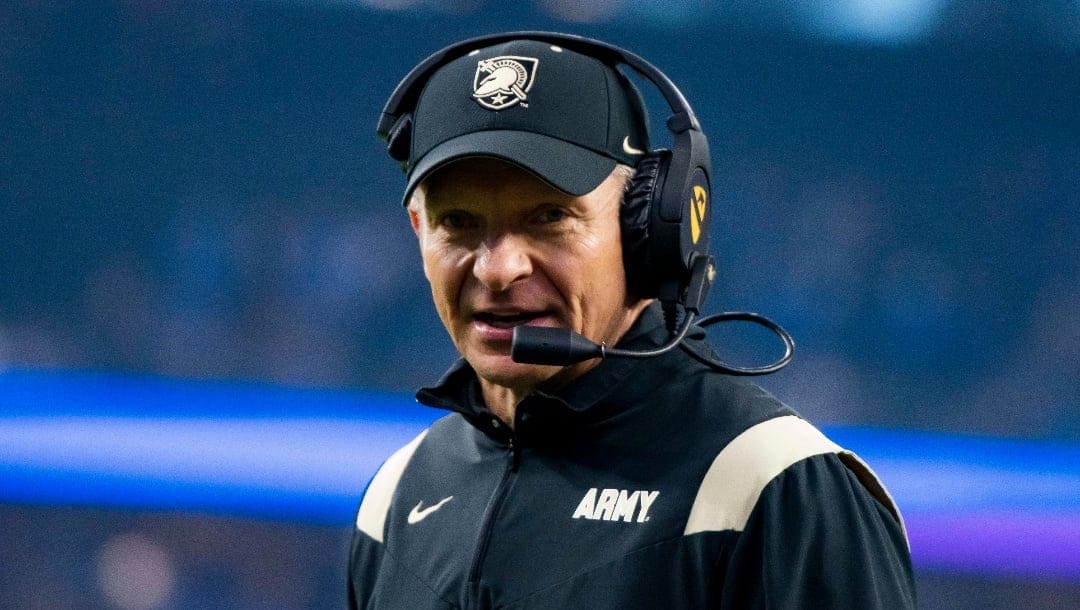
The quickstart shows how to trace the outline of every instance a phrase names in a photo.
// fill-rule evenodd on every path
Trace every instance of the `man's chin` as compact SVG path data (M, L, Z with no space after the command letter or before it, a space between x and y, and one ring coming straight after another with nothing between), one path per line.
M518 363L513 361L508 353L500 354L466 355L466 359L480 378L488 383L525 392L529 391L559 373L564 367Z

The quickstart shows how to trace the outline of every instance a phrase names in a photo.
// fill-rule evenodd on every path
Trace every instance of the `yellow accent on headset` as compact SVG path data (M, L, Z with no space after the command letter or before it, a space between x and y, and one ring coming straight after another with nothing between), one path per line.
M692 241L695 245L699 240L701 231L701 225L704 224L707 202L707 196L705 188L696 184L693 188L693 195L690 200L691 222L691 235Z

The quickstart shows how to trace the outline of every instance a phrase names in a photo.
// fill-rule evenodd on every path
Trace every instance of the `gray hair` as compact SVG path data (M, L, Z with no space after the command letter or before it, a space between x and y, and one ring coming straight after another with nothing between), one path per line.
M617 176L624 181L623 188L624 192L628 192L633 179L636 173L636 169L630 166L623 164L616 164L612 174Z

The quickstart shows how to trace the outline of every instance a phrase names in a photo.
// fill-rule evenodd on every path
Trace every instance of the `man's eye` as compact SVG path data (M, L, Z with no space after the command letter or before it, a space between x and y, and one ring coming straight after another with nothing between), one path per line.
M472 219L470 215L464 212L458 211L452 211L442 215L439 220L440 225L446 228L454 230L460 230L468 228L472 225Z
M537 220L542 223L557 223L563 220L567 217L566 211L560 208L548 208L540 212L537 217Z

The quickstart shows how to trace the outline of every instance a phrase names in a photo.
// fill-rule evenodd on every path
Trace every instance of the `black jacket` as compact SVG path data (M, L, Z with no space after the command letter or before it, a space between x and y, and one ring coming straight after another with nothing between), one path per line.
M709 369L688 354L707 352L700 330L680 348L651 359L608 359L556 394L533 393L518 406L514 430L500 423L483 406L475 373L460 361L436 387L419 391L420 402L452 411L388 460L369 485L359 510L348 567L351 608L914 608L915 604L910 558L902 522L894 504L870 470L760 388ZM642 348L661 344L667 335L657 310L650 307L619 346Z

